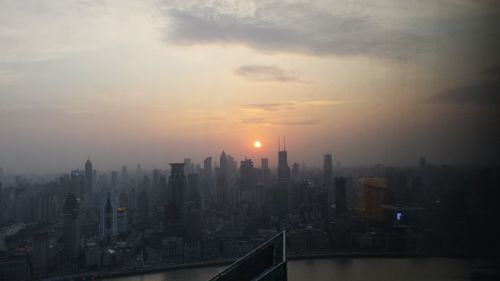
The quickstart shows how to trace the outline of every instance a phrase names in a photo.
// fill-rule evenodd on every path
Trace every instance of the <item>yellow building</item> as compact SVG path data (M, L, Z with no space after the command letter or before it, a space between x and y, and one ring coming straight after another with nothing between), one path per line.
M378 220L384 220L384 215L382 206L386 195L387 182L385 178L363 178L359 180L362 187L363 194L364 210L365 216L371 219Z

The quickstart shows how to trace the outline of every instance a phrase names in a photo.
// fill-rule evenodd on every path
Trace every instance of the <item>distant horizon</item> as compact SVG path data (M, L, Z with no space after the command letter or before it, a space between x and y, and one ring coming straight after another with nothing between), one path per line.
M176 161L166 161L165 164L160 165L144 163L123 164L113 165L103 167L99 165L99 162L90 157L94 170L105 173L116 171L120 173L123 166L127 166L128 174L135 174L138 164L141 164L141 171L151 172L157 169L161 171L171 170L169 164L174 163L184 163L184 158L190 158L192 163L199 165L203 168L203 160L208 157L212 157L213 168L215 169L215 161L218 165L220 153L216 156L210 155L200 159L196 159L188 157L181 158ZM82 162L71 167L44 171L30 170L23 170L13 171L9 169L7 165L0 165L3 170L4 178L8 176L24 175L29 176L54 176L68 174L77 169L84 170L84 165L87 158L79 162ZM403 163L378 162L366 163L345 163L341 161L335 160L335 155L333 154L333 168L339 168L338 163L340 163L340 168L358 168L365 167L369 168L379 166L390 168L392 167L399 168L414 168L419 166L419 157L416 158L415 161ZM426 164L430 166L439 167L447 166L454 167L500 167L497 163L480 163L468 162L456 163L436 162L426 157ZM323 169L322 159L323 155L320 156L319 161L314 162L296 161L290 161L290 154L288 163L291 169L292 164L297 163L302 167L304 163L307 169ZM265 158L269 159L269 168L274 171L277 167L277 157L269 157L263 156L259 158L246 158L252 160L255 168L260 168L261 163L261 159ZM226 153L234 157L239 170L241 160L245 160L245 155L241 158L236 157L231 153L226 151Z

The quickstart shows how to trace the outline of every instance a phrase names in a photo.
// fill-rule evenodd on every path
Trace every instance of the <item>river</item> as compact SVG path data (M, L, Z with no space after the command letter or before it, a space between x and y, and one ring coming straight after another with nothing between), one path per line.
M328 259L293 260L288 262L288 281L295 281L309 280L322 281L338 280L347 281L371 281L380 280L389 281L393 280L432 281L465 280L470 280L470 273L480 261L475 260L452 258L332 258ZM207 280L225 267L223 266L214 266L201 268L177 270L151 274L110 279L114 281L203 281Z

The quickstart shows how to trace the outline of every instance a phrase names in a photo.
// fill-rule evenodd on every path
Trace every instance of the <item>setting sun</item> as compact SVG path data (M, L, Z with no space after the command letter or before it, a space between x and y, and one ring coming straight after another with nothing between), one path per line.
M261 148L262 147L262 143L259 141L255 141L254 143L254 147L257 148Z

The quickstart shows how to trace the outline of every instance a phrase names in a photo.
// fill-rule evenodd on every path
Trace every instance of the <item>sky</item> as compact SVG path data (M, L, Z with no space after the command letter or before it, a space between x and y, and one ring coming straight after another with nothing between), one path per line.
M372 1L368 0L327 1L263 0L124 0L120 1L0 0L0 164L7 173L38 173L66 171L82 166L89 155L97 169L117 169L122 165L164 168L187 157L198 163L208 156L217 158L223 150L239 159L268 157L274 167L279 136L286 136L289 161L320 166L323 154L332 152L334 160L344 165L372 164L405 165L416 164L419 156L426 156L431 164L498 164L500 83L500 6L497 1L475 0ZM259 139L264 146L257 150L251 144Z

